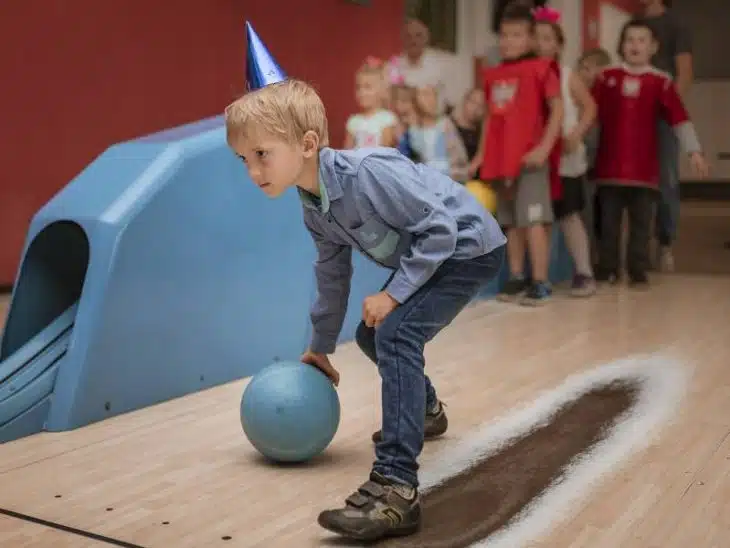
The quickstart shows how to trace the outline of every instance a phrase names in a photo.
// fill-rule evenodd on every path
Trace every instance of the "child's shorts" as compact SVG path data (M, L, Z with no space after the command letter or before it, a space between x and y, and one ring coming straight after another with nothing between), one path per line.
M495 187L498 191L498 199L496 216L499 224L504 227L511 228L522 228L537 224L551 224L554 219L553 207L550 192L549 172L547 167L534 169L524 170L518 180L512 183L517 189L509 197L505 196L504 181L496 181Z
M553 202L553 206L554 216L556 220L560 220L574 213L579 213L583 211L585 207L585 177L561 177L561 180L563 189L562 198Z

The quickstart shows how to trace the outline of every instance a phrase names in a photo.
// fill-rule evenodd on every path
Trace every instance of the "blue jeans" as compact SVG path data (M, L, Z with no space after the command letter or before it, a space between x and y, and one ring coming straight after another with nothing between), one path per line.
M483 256L463 261L449 260L442 264L431 278L413 296L390 313L376 330L361 323L356 332L356 341L365 354L377 364L382 381L382 440L376 444L376 457L373 470L383 475L418 487L418 459L424 444L424 424L427 407L436 403L436 392L429 378L425 375L424 347L470 303L484 285L498 275L504 261L505 245Z
M678 140L672 128L666 122L660 121L658 129L659 155L660 176L659 183L660 194L657 205L655 234L661 246L669 246L675 241L678 226L680 210L679 161L679 145Z

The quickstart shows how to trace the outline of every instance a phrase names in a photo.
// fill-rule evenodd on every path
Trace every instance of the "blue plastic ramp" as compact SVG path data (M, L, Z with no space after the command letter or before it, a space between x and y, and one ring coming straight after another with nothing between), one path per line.
M74 304L39 333L8 358L0 363L0 443L22 436L37 432L44 428L47 413L39 413L38 409L46 407L52 393L57 373L68 346L78 306Z

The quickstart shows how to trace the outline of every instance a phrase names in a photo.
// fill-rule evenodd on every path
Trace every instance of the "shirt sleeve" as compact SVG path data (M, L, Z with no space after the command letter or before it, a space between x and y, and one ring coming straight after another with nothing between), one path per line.
M432 277L439 266L453 254L456 248L458 230L455 219L451 216L438 196L422 182L419 167L400 154L384 157L370 156L361 163L358 174L358 186L377 214L392 227L409 232L413 238L410 250L402 256L399 268L385 289L397 302L403 303Z
M671 80L667 79L663 84L662 92L660 97L662 117L671 125L683 149L688 153L701 152L701 145L697 133L677 89L675 84Z
M663 118L672 126L676 126L689 120L689 116L676 87L672 81L668 78L662 78L660 98Z
M312 325L312 336L310 344L310 351L317 353L330 354L334 352L345 318L350 291L352 272L351 247L330 241L312 225L305 215L305 223L315 243L317 255L314 265L316 284L316 296L310 311L310 317Z
M359 117L356 115L352 115L347 119L346 126L346 131L354 136L358 128L359 122Z
M381 111L382 125L384 128L397 125L398 121L397 117L392 111L388 110Z

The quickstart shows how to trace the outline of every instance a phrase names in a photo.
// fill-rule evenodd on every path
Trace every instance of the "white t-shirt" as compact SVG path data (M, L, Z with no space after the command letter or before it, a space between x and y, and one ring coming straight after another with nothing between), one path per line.
M575 102L573 95L570 89L570 82L572 75L571 67L561 66L561 81L562 97L564 105L563 128L562 133L564 137L568 135L579 121L580 113L578 106ZM568 177L578 177L584 175L588 168L587 161L586 146L582 141L576 150L569 153L564 153L561 157L559 172L561 176Z
M375 147L382 146L382 133L385 128L397 125L397 119L394 113L388 110L380 109L371 115L367 116L360 114L350 116L346 124L346 131L353 136L355 148Z

